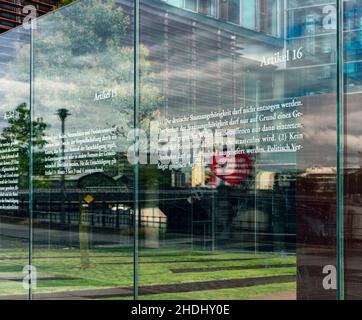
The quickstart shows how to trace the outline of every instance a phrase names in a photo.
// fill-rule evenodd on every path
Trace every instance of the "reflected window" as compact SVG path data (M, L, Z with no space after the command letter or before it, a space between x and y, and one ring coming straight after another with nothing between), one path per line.
M259 2L260 14L260 26L261 32L272 35L277 36L279 35L279 14L280 10L279 8L280 4L280 0L260 0Z
M233 23L239 24L240 22L240 1L238 0L219 0L219 18Z
M171 5L178 7L183 7L183 0L167 0L167 2Z
M198 11L199 13L214 17L218 16L217 15L217 11L216 0L199 0L199 7Z
M185 8L189 10L195 11L196 13L197 9L197 0L185 0Z
M246 28L254 30L256 29L256 0L242 0L241 3L241 25Z

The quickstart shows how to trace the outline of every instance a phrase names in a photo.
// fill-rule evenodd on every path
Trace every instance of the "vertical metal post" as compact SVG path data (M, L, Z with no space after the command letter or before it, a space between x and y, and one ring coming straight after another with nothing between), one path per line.
M28 181L28 185L29 203L28 207L29 213L29 222L28 235L29 239L28 244L28 266L29 280L28 299L32 300L33 296L32 289L32 276L33 270L32 266L33 228L33 160L33 128L32 121L33 117L34 99L34 49L33 20L31 20L30 35L30 78L29 107L29 125L28 148L29 166Z
M215 193L213 190L212 195L212 207L211 211L212 215L211 220L211 229L212 245L211 247L212 251L215 251L215 241L216 243L215 234L215 209L216 211L215 205L216 207L215 200Z
M134 237L133 242L133 296L134 300L138 300L138 235L139 213L140 209L139 204L139 173L138 156L138 152L135 142L134 144L134 161L133 165L134 187L133 194L134 198L133 217L133 227L134 231L133 233ZM134 139L134 143L137 138L136 134L139 124L139 108L140 98L139 87L140 83L139 50L139 12L140 0L134 0L134 12L133 16L134 30L134 41L133 45L134 49L134 82L133 86L134 102L134 115L133 119Z
M336 203L337 209L336 213L337 249L337 300L344 300L344 33L344 13L343 0L337 0L337 15L336 19L337 29L337 42L336 46L337 52L337 120L336 124L337 126L337 178Z
M256 172L257 166L257 158L255 155L254 172L255 172L254 176L254 253L256 254L258 251L258 221L257 200L257 170ZM257 108L259 105L259 100L260 80L256 80L255 95L255 102Z

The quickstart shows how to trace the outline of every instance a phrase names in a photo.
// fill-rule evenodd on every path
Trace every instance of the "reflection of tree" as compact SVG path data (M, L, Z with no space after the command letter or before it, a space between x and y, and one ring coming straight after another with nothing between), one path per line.
M28 182L29 162L29 144L30 122L30 111L25 102L15 108L14 116L8 119L9 126L4 128L2 134L3 142L12 143L17 143L19 150L19 178L20 188L26 188ZM39 118L32 122L33 132L32 140L34 148L43 148L46 143L44 137L47 124L43 122L43 118ZM44 174L44 167L43 162L45 156L44 152L34 153L33 159L34 167L34 175L40 175Z
M67 41L72 54L76 56L103 52L112 47L117 46L123 41L127 32L127 28L130 23L130 18L124 14L122 8L114 1L108 1L88 0L76 4L62 16L62 23L64 23L62 30L63 38Z
M79 130L91 126L98 125L102 127L118 126L124 144L128 131L132 126L134 105L133 78L133 35L131 17L124 13L120 5L113 0L109 1L86 0L54 13L52 19L39 24L35 41L35 66L36 72L35 85L36 89L35 104L35 112L42 114L45 118L50 106L53 110L67 107L73 115L68 124L69 128L75 127ZM156 84L156 80L148 60L148 50L141 46L140 53L141 87L141 97L140 118L142 124L145 119L157 117L156 110L159 106L162 99ZM112 90L117 93L113 98L98 101L94 100L95 94L105 90Z
M38 117L42 117L47 125L47 135L58 135L60 124L54 116L57 109L67 108L73 114L67 121L68 132L77 130L81 131L93 128L118 127L118 138L117 142L118 152L126 152L130 143L126 138L129 130L133 124L134 98L133 81L133 41L132 18L123 11L121 6L113 0L107 1L85 0L62 9L42 18L34 35L34 62L35 76L34 83L35 91L33 112ZM140 123L143 127L147 127L150 120L157 120L159 116L157 110L162 102L162 97L159 91L155 75L152 71L148 50L141 45L140 52L141 89ZM28 67L29 58L27 50L17 51L17 56L9 70L9 77L17 79L19 74L24 75L24 82L28 80L28 74L24 74ZM94 95L105 89L111 89L118 93L111 99L96 101ZM120 173L117 165L113 168L108 168L107 172ZM12 97L8 94L4 99L10 102ZM37 152L41 151L38 147Z

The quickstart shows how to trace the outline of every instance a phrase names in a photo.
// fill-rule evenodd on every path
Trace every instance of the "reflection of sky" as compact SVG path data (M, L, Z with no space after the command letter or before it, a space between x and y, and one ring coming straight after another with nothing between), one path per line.
M19 105L23 103L29 104L29 75L30 71L29 64L29 48L28 44L29 40L29 33L20 27L18 27L0 35L0 132L9 124L4 118L5 113L13 110ZM15 60L17 57L21 57L19 63L15 66Z

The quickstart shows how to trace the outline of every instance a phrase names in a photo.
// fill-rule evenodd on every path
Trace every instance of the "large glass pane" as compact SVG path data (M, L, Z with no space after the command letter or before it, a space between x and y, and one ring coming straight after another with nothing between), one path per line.
M35 299L53 298L68 299L86 298L95 299L123 296L131 298L133 293L133 177L131 165L127 158L129 132L133 124L133 1L128 1L121 4L115 1L84 0L59 10L40 19L34 37L34 56L35 88L34 119L43 123L38 134L42 139L42 143L34 144L34 190L34 232L33 259L38 275L38 285L34 293Z
M20 27L0 35L0 298L12 299L16 294L26 298L28 293L27 287L23 285L23 279L28 275L28 270L29 228L29 167L28 146L30 122L30 105L29 101L30 75L30 64L29 45L30 35L29 30Z
M295 49L301 48L304 57L288 70L286 79L292 95L301 95L303 104L303 127L302 131L304 136L303 150L298 156L297 160L299 172L297 178L297 245L298 267L298 299L336 299L337 290L335 285L337 248L336 227L337 221L336 217L337 139L336 114L337 89L336 44L336 3L301 1L291 1L288 8L287 33L289 47Z
M156 0L143 0L141 4L141 39L142 55L146 52L150 64L142 66L140 120L150 149L142 149L146 155L140 164L140 190L141 216L139 220L140 248L139 283L141 299L290 299L301 298L335 298L337 292L323 288L323 265L335 265L336 151L336 31L325 16L325 2L293 1L259 1L252 14L259 19L260 31L253 31L227 23L237 21L228 14L239 14L239 1L219 1L220 19L214 19L175 8ZM296 252L298 252L298 275L296 265Z

